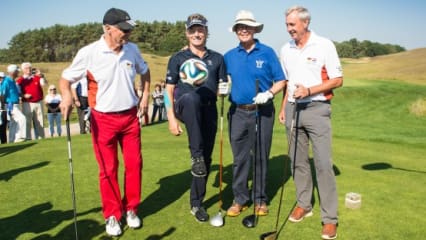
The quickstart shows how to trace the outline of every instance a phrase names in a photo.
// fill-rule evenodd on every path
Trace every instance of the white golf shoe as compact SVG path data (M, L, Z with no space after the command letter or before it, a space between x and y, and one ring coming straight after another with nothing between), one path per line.
M127 224L129 227L130 228L139 228L141 225L141 221L138 216L137 216L133 210L128 210L126 216L127 214L126 218Z
M111 236L118 236L122 234L121 228L119 223L115 217L116 216L110 216L106 221L106 233Z

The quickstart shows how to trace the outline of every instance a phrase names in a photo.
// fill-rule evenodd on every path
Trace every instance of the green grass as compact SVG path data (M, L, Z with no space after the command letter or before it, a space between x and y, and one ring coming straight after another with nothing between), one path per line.
M339 195L339 239L422 239L426 233L423 214L426 210L424 203L426 199L426 168L424 162L426 154L426 117L410 114L410 105L418 99L426 97L426 86L382 81L369 81L365 84L358 80L338 90L333 103L333 155ZM189 196L190 166L186 135L175 137L169 134L167 122L142 128L144 165L143 174L143 194L139 214L143 217L144 227L138 230L125 229L121 239L258 239L260 234L274 230L284 162L288 162L284 127L277 122L275 126L269 173L268 194L271 200L270 216L260 218L257 228L247 229L241 223L242 218L252 213L252 208L235 218L226 217L224 227L215 228L206 223L197 223L189 212ZM0 224L1 239L73 239L73 221L66 137L0 146ZM90 135L77 135L72 137L72 150L78 215L79 239L111 239L104 234L104 221L101 213L97 175L97 165L92 152ZM315 194L314 216L298 224L288 223L281 225L296 200L293 181L287 175L280 221L281 230L280 239L319 239L321 229L317 194ZM213 171L210 176L205 204L211 217L218 212L218 138L214 155ZM228 208L232 201L231 180L231 152L227 136L225 119L223 208ZM357 210L345 209L344 200L346 192L356 192L362 194L362 207Z

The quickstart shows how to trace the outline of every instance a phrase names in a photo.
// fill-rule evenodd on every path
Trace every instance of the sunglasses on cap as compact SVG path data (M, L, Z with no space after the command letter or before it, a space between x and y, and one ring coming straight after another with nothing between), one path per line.
M123 29L121 28L117 25L114 26L117 28L122 32L126 34L132 32L133 29Z

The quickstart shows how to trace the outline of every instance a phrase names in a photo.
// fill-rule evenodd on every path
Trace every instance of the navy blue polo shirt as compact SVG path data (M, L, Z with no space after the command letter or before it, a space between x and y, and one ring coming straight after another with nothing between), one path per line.
M240 45L228 51L224 56L227 71L231 78L232 86L229 100L233 103L238 105L243 104L253 104L253 99L256 95L256 79L259 79L259 92L263 92L269 90L272 86L274 82L285 80L285 75L283 71L277 55L272 48L259 42L256 38L255 48L248 52Z
M219 79L221 79L226 82L227 81L226 74L226 69L223 57L220 53L214 51L206 48L206 53L204 57L200 58L196 55L191 52L189 48L188 49L180 51L174 54L169 60L167 68L166 83L176 85L176 89L175 96L176 99L188 92L195 90L201 97L201 101L216 101L217 95L217 91ZM201 85L196 87L190 85L182 82L179 75L179 69L183 62L190 58L194 58L202 60L207 66L208 72L208 77L206 81Z

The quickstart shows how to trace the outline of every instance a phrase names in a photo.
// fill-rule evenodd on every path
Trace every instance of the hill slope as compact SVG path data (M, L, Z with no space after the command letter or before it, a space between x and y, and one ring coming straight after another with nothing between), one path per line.
M371 58L355 59L342 59L344 66L344 71L345 77L352 79L377 80L397 80L417 84L426 85L426 47L412 50L395 54L375 57Z

